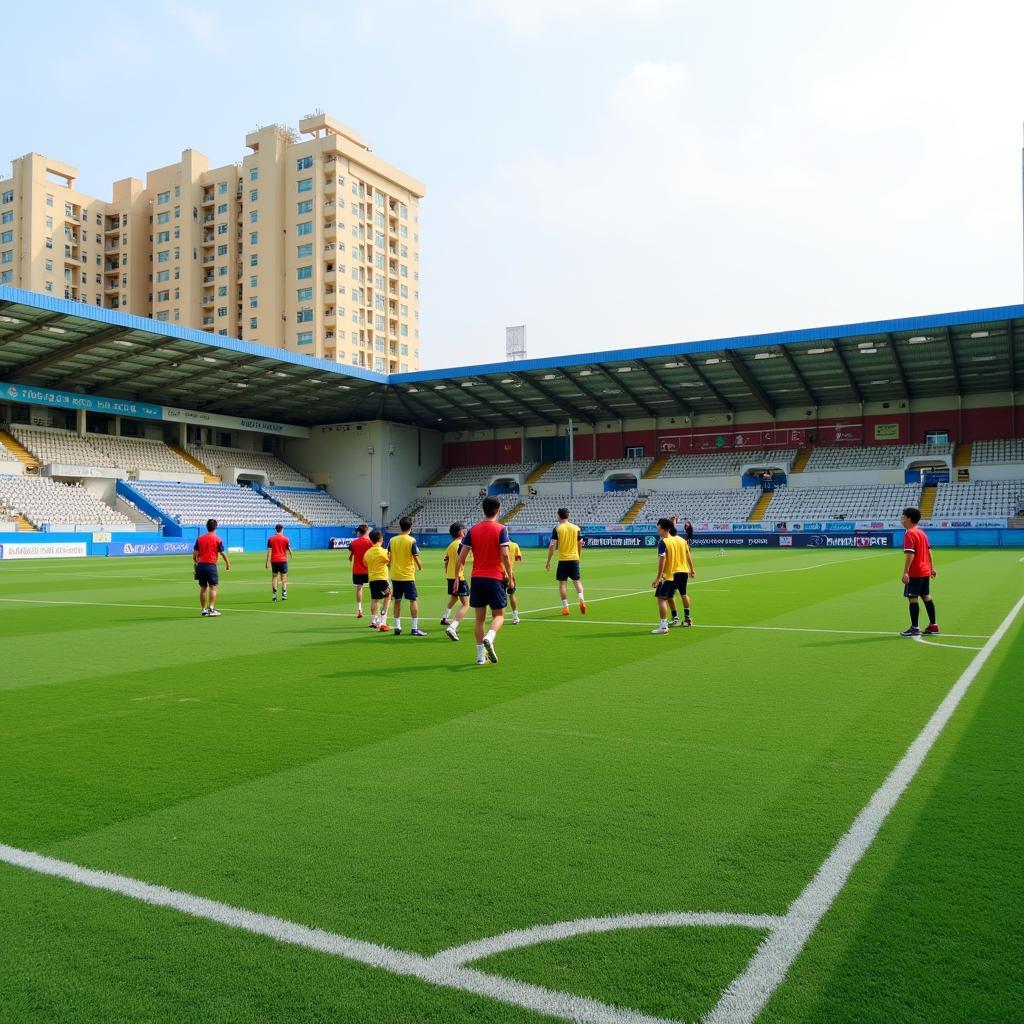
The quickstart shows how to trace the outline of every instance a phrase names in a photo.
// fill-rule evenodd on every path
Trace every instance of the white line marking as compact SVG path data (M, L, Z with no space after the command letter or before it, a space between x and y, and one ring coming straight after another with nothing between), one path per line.
M928 640L921 636L913 638L919 643L925 646L936 648L963 650L980 651L982 647L951 644ZM953 634L940 634L943 636L958 637L961 635Z
M671 1024L665 1020L605 1004L598 1001L458 966L435 962L431 958L356 939L115 874L100 871L0 844L0 861L35 872L64 879L80 885L112 892L156 906L171 908L182 913L283 942L380 968L400 976L411 976L437 986L462 990L579 1024Z
M699 623L692 626L694 630L714 629L787 632L820 634L830 634L899 637L899 633L894 630L863 630L824 628L741 625L714 623ZM640 630L656 625L656 621L641 622L618 620L598 620L585 616L574 615L564 618L560 616L531 620L536 623L554 624L571 623L590 625L632 626ZM972 639L988 639L988 635L957 634L942 633L946 637ZM981 650L977 646L962 649ZM683 627L679 627L680 633L687 630ZM956 645L940 645L950 647Z
M441 951L431 958L432 963L439 966L459 966L503 952L581 935L608 932L618 930L669 927L741 927L770 931L780 926L784 919L778 916L711 912L690 912L686 913L635 914L610 917L580 919L507 932Z
M1023 596L1016 603L990 638L975 656L895 767L876 791L823 863L814 877L788 909L783 924L763 942L744 970L727 989L716 1006L705 1019L705 1024L752 1024L785 977L790 967L848 881L851 873L872 844L886 819L912 780L969 688L1024 606Z
M0 602L15 604L34 604L56 606L78 606L104 608L148 609L169 610L180 612L196 613L196 605L186 605L126 603L25 598L16 598L2 597ZM350 618L355 618L355 613L349 613L318 611L288 611L276 608L229 607L226 614L245 613L267 614L278 616L300 616ZM198 613L192 616L198 618Z

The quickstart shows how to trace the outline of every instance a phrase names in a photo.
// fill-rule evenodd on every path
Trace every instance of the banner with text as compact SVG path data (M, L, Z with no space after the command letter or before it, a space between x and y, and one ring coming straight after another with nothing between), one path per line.
M6 543L0 544L0 559L5 560L50 558L71 558L86 557L87 551L87 545L85 541L61 543L56 542L46 543Z
M166 421L237 430L243 430L296 438L307 438L311 435L308 428L249 418L241 418L206 412L169 407L162 407L162 418Z
M0 396L13 402L40 405L78 411L94 412L148 419L160 419L162 410L161 406L127 400L78 394L51 389L7 383L0 383Z

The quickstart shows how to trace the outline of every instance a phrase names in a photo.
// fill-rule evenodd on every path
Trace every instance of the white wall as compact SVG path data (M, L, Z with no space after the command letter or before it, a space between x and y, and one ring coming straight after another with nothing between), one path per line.
M788 475L788 485L793 488L802 487L822 487L857 486L883 484L905 484L905 474L903 469L875 469L835 472L807 472Z
M969 466L970 480L974 482L985 480L1009 480L1024 479L1024 463L1013 463L1009 464L993 464L973 465ZM951 479L955 481L956 477L955 469L951 474Z
M0 461L0 475L24 475L24 464L20 462L14 462Z
M441 467L441 435L435 431L384 421L371 421L313 427L309 439L287 439L285 449L285 458L316 483L325 484L329 492L371 522L377 523L381 517L381 502L388 502L387 519L392 518L413 500L422 481L436 474ZM478 493L479 486L470 493Z

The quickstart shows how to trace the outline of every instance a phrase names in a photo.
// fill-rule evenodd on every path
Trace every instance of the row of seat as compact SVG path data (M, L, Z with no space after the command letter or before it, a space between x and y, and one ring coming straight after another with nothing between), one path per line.
M976 465L1024 462L1024 438L978 441L972 444L971 462Z
M748 519L761 493L758 488L700 491L660 491L649 494L635 521L639 523L655 523L659 518L675 516L697 522L723 522L744 521Z
M165 517L182 525L201 525L212 517L223 525L242 525L265 526L277 524L301 525L297 518L252 489L232 484L194 484L163 481L136 481L131 485L145 498L162 511Z
M505 475L512 477L519 477L523 481L536 469L537 463L520 463L500 463L466 467L455 467L447 470L443 477L435 482L432 486L485 486L495 477Z
M811 488L801 487L776 487L765 518L772 521L847 519L898 519L905 507L919 505L921 493L920 487L905 485L871 485L861 486Z
M131 519L114 509L80 485L63 484L46 477L18 476L0 476L0 508L10 516L21 515L34 526L83 524L108 526L114 528L132 526Z
M328 526L341 525L352 526L362 522L361 517L331 495L320 489L297 490L290 488L279 488L270 486L263 489L269 496L311 524Z
M901 468L908 459L950 456L954 445L948 444L903 444L879 446L844 447L817 447L813 449L805 467L806 472Z
M233 468L264 473L270 483L283 484L305 484L312 487L312 483L301 473L273 454L263 452L210 445L191 445L186 449L193 457L219 475L222 469Z
M969 484L949 483L937 485L936 496L932 517L982 518L987 517L1010 517L1024 514L1024 479L999 481L981 481Z

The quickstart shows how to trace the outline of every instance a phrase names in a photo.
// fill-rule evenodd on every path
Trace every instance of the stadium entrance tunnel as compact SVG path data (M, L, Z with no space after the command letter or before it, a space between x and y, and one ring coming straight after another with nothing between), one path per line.
M616 471L609 474L604 481L604 491L611 492L629 490L636 490L638 486L638 476L635 472L621 471Z

